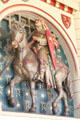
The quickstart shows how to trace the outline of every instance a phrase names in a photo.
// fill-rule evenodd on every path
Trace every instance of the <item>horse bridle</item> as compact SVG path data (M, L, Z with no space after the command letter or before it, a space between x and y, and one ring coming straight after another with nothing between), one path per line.
M30 46L36 41L32 40L31 42L24 46L26 47L22 48L25 49ZM31 33L32 34L28 36L30 37L27 38L27 41L30 39L33 34L34 34L35 30ZM23 31L21 38L19 42L23 42L22 41L24 37L24 33ZM17 40L16 42L18 43Z

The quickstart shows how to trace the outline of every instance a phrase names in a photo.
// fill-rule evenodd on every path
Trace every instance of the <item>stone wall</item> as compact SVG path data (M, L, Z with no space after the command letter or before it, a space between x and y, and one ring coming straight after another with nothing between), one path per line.
M76 36L77 50L77 56L78 62L79 72L80 70L80 12L77 12L73 15L74 19L74 23ZM73 99L76 99L77 103L76 101L75 108L75 115L76 117L80 117L80 100L79 102L80 96L80 73L78 76L78 80L75 81L75 85L76 87L75 92L76 90L75 94L75 98ZM77 95L77 100L76 98ZM77 90L77 88L78 88L78 89Z

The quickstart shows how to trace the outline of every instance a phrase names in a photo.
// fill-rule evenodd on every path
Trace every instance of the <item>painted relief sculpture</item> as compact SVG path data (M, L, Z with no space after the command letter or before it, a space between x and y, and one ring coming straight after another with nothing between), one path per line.
M53 89L55 89L56 90L58 94L55 100L52 99L52 110L53 114L57 114L57 106L60 100L62 99L64 104L64 115L69 115L69 109L67 97L71 98L70 81L69 77L70 73L69 68L61 61L57 58L56 59L56 55L55 50L58 50L59 46L59 44L58 42L51 33L49 27L44 19L41 19L39 18L35 20L34 25L34 29L32 33L27 37L26 38L26 34L25 25L23 24L19 21L12 21L11 25L10 40L11 45L10 48L10 54L12 54L12 58L9 64L7 65L9 66L13 60L14 73L14 77L9 82L10 94L9 92L8 100L10 107L15 107L17 102L14 93L14 89L15 85L19 84L20 82L29 81L30 85L30 93L32 101L30 112L32 112L36 113L36 109L37 107L35 97L36 99L36 92L35 87L36 89L36 85L39 81L41 84L45 84L46 90ZM49 58L50 58L52 62L52 66L54 70L54 77L52 77L52 73L51 71ZM2 73L2 75L4 74L7 68L6 66ZM8 56L9 56L8 52L7 55ZM11 51L12 48L12 53ZM55 85L54 83L55 80Z
M12 46L15 50L15 55L14 67L15 75L13 79L11 80L10 85L10 90L9 103L13 108L16 104L16 102L14 96L14 85L15 85L23 81L25 81L29 80L30 82L31 87L32 105L31 111L34 112L35 112L36 107L35 98L35 87L36 79L46 83L47 89L52 87L52 88L54 87L51 73L49 65L48 55L49 53L50 52L55 72L54 79L55 77L56 85L56 89L57 89L59 94L57 98L53 102L53 112L56 113L56 110L57 104L61 98L62 99L64 100L65 111L65 115L68 115L69 111L67 100L67 96L64 90L63 89L62 82L64 82L65 90L66 90L69 97L71 97L69 86L70 85L68 77L69 75L69 70L66 65L57 59L56 59L54 46L55 48L55 45L58 49L59 45L58 43L55 39L51 34L49 29L46 23L42 20L37 19L35 22L35 29L36 29L33 35L32 36L33 39L30 47L28 41L28 40L26 37L24 26L19 23L17 23L13 24L12 29Z

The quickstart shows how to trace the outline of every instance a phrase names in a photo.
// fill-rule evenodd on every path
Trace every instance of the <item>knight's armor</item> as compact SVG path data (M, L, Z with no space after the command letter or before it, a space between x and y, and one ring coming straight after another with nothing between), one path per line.
M40 78L42 82L44 79L45 73L48 77L48 78L52 79L51 72L49 66L48 54L49 54L48 44L46 38L46 33L44 31L40 32L38 32L36 31L34 35L37 39L34 44L33 47L35 47L37 51L38 54L37 55L38 59L40 63L39 69L40 67L39 71L40 75L39 80ZM49 82L50 81L47 81L47 85Z

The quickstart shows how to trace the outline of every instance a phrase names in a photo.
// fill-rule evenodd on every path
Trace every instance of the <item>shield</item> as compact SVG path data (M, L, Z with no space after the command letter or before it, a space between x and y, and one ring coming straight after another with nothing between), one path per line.
M2 0L3 3L7 3L9 0Z
M63 24L64 24L67 29L71 26L71 18L65 15L61 14Z
M47 35L47 39L48 43L51 56L54 69L56 70L56 57L54 45L54 40L53 42L54 36L53 38L49 30L45 31L47 32L46 35Z

